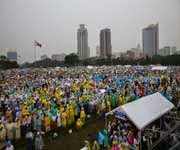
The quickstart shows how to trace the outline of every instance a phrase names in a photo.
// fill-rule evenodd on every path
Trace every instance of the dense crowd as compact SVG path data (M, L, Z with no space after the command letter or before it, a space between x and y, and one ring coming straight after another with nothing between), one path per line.
M104 117L105 113L116 107L135 100L143 96L151 94L158 91L160 92L170 100L173 101L173 93L175 93L177 87L180 83L180 75L179 68L176 67L162 72L156 71L152 72L149 68L139 69L132 67L122 67L118 66L114 67L108 67L90 68L79 67L71 68L39 69L9 70L1 73L0 92L0 142L3 143L8 140L7 144L11 147L13 142L25 136L28 142L27 149L32 150L35 144L35 149L39 150L43 149L44 144L42 135L46 134L55 136L59 128L63 128L75 126L78 131L85 125L86 119L88 117L93 113L97 113L99 116ZM131 136L136 136L133 131L129 130L130 126L124 127L115 124L120 124L119 122L113 121L109 127L108 133L110 136L111 146L120 141L124 141L125 135L128 140L129 144L133 144ZM126 130L123 132L117 132L122 128ZM125 125L129 123L122 123Z

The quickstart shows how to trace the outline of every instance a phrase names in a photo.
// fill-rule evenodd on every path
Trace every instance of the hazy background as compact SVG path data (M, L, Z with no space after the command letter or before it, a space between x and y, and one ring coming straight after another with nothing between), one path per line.
M112 46L113 52L124 51L135 46L140 43L142 47L142 34L141 29L150 24L159 22L160 34L160 48L164 46L176 46L180 49L180 0L0 0L0 48L1 52L10 49L16 49L23 59L23 61L32 61L34 57L33 42L35 39L43 44L43 48L39 50L39 56L46 53L49 57L54 53L61 53L63 52L68 53L77 51L77 38L77 29L81 23L86 24L89 36L89 44L91 51L91 56L95 55L96 51L96 45L99 45L99 30L106 27L111 28L112 34Z

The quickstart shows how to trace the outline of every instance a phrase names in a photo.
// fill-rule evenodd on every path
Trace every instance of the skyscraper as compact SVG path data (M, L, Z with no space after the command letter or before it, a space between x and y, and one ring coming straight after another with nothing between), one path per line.
M112 53L111 40L111 30L108 28L104 28L106 29L102 29L100 32L100 57L105 58L111 57Z
M87 29L86 29L84 24L80 24L80 26L78 30L77 31L77 51L78 49L77 53L80 59L84 59L88 58L90 54L88 44L88 33Z
M159 25L157 24L154 25L153 23L152 25L150 25L142 30L142 36L143 48L143 52L145 56L153 57L151 56L156 55L158 54L159 46Z

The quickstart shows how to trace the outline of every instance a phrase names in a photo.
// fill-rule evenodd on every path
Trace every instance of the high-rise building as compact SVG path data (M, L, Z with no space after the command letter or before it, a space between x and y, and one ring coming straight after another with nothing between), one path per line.
M84 24L80 24L80 26L78 30L77 31L77 53L80 59L84 59L88 58L90 54L88 44L88 33L87 29L86 29Z
M142 36L143 48L143 52L145 56L147 56L151 57L158 54L159 46L159 25L157 24L154 25L153 23L152 25L150 25L142 30Z
M105 58L111 57L112 53L111 38L111 30L108 28L104 28L106 29L102 29L100 32L100 57Z
M8 52L7 53L7 59L10 61L16 61L17 63L17 58L18 56L16 51L10 51Z

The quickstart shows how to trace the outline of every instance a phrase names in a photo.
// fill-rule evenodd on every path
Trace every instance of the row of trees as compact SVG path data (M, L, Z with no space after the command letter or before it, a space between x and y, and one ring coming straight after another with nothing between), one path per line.
M65 61L62 62L49 59L41 60L42 61L37 61L33 63L27 63L22 66L25 67L48 67L67 66L78 66L76 65L82 66L86 66L90 65L94 66L111 65L148 65L153 64L170 65L180 65L180 55L173 55L164 57L160 56L155 56L151 58L147 57L143 59L136 60L132 60L121 58L113 59L109 58L105 59L101 59L96 57L90 58L83 60L79 60L79 58L75 53L71 53L65 57Z
M36 68L43 67L41 68L54 67L60 66L63 67L65 65L64 62L53 60L52 60L48 58L43 60L42 60L31 63L25 63L20 66L22 68Z
M134 60L130 60L121 58L113 59L109 58L105 59L101 59L96 57L90 58L83 60L79 60L79 58L75 53L71 53L65 57L65 61L59 61L48 59L38 61L31 63L25 63L19 67L22 67L20 68L38 67L42 67L44 68L49 67L53 67L62 66L60 67L67 66L78 66L76 65L82 66L86 66L90 65L93 66L112 65L148 65L152 64L171 65L180 65L180 55L173 55L164 57L160 56L155 56L151 58L147 57L144 59ZM20 66L16 63L18 62L12 62L7 60L5 56L0 56L0 69L8 69L17 68Z
M164 57L160 56L155 56L151 58L147 57L145 59L133 60L125 59L121 58L113 59L109 58L105 59L101 59L96 57L90 58L83 60L79 60L79 58L75 53L71 53L65 57L65 61L59 61L48 59L38 61L31 63L25 63L19 67L23 68L36 67L41 67L45 68L48 67L53 67L62 66L60 67L67 66L86 66L90 65L93 66L112 65L148 65L152 64L171 65L180 65L180 55L173 55ZM16 63L18 62L12 62L7 60L5 56L0 56L0 69L6 69L17 68L20 66Z
M79 58L75 53L71 53L65 57L65 61L59 61L48 59L38 61L31 63L25 63L19 67L23 68L32 67L32 68L37 67L54 67L72 66L78 66L76 65L82 66L86 66L90 65L94 66L111 65L148 65L152 64L171 65L180 65L180 55L173 55L164 57L160 56L155 56L151 58L147 57L144 59L134 60L130 60L122 58L113 59L109 58L105 59L101 59L96 57L90 58L83 60L79 60ZM7 60L5 56L0 56L0 69L6 69L17 68L20 66L16 63L18 62L12 62Z
M6 57L7 56L1 55L0 56L0 70L3 69L1 70L8 69L18 68L20 66L16 63L18 62L13 61L9 61Z
M3 69L1 70L10 69L18 68L20 66L16 63L18 62L14 62L6 60L0 60L0 70Z
M83 60L79 60L77 55L73 54L69 54L71 55L67 55L67 57L65 59L65 64L70 66L77 65L77 64L80 65L88 66L89 65L99 66L106 65L148 65L153 64L170 65L180 65L180 55L173 55L164 57L162 56L156 55L158 56L153 56L152 58L148 57L142 59L136 60L120 58L114 59L109 58L105 59L98 58L94 57L95 58L90 58Z

